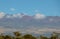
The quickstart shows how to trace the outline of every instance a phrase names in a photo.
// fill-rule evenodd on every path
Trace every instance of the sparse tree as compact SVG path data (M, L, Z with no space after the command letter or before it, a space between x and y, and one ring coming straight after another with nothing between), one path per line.
M41 35L40 38L41 39L49 39L46 37Z
M30 34L27 34L22 37L25 39L36 39L36 37L35 37Z
M54 31L53 34L52 34L50 39L57 39L58 36L57 35Z
M5 38L2 32L0 35L0 39L4 39Z
M12 39L12 37L8 35L6 35L4 39Z
M14 32L15 38L16 39L21 39L21 32L20 34L17 30L17 32Z

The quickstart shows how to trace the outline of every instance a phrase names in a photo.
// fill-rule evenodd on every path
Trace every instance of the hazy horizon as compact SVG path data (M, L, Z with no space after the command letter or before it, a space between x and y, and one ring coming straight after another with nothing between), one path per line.
M60 32L60 0L0 0L0 32L5 33L3 32L8 32L12 31L10 32L15 31L20 31L24 33L28 33L26 32L31 33L40 34L41 32L41 34L49 32Z

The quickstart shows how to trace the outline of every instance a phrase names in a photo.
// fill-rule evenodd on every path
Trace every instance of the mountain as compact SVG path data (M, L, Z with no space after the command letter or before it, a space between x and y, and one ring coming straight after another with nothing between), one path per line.
M2 31L3 32L8 31L6 32L10 31L8 32L13 31L21 31L23 33L27 33L25 32L30 33L35 33L39 34L42 33L43 34L45 32L60 32L60 17L58 16L46 16L45 18L41 19L35 19L34 16L32 16L21 14L17 14L17 16L14 15L14 18L13 15L7 15L7 14L2 18L0 18L0 33ZM22 15L21 16L21 17L18 16Z

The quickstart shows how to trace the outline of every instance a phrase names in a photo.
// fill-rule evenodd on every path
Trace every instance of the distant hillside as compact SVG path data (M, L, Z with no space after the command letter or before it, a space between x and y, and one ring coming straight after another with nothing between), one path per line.
M7 14L4 16L5 17L0 19L0 30L4 30L2 31L3 33L4 31L17 31L17 30L23 32L24 34L26 32L28 33L29 32L29 33L42 33L42 32L53 32L53 31L57 31L60 32L60 17L59 16L46 16L45 18L42 19L35 19L34 16L28 16L28 15L21 14L23 16L22 18L18 16L17 17L12 17L12 15ZM9 16L8 16L9 15ZM10 16L10 17L9 17Z

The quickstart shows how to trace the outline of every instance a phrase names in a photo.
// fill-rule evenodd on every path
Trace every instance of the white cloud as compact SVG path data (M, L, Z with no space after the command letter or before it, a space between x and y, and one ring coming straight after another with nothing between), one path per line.
M42 14L38 13L36 14L35 14L34 18L37 19L44 19L46 16Z
M26 15L19 13L17 13L15 14L5 16L8 18L21 18Z
M4 12L0 12L0 18L2 18L6 15L5 14Z
M18 13L17 13L15 14L5 16L8 18L21 18L26 15L28 14ZM41 14L38 13L34 15L33 18L36 19L44 19L46 16L42 14Z
M7 15L6 18L12 18L12 16L11 15Z
M17 9L13 8L10 8L11 11L15 11Z
M13 17L17 17L21 18L25 15L24 14L16 13L18 14L13 14Z

